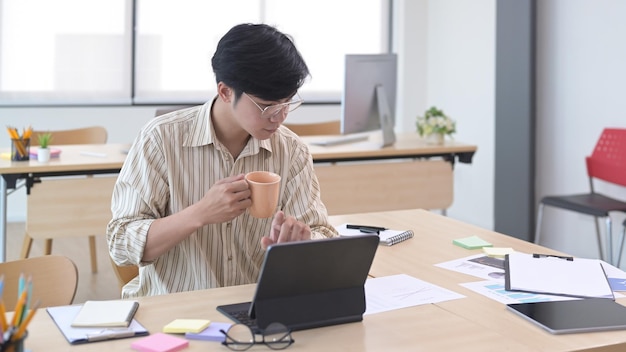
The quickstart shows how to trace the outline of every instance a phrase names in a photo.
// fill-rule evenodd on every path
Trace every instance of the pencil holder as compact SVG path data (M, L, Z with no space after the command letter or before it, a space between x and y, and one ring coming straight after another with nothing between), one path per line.
M30 148L30 139L12 139L11 148L11 161L25 161L29 160Z
M1 344L0 345L0 352L23 352L25 351L24 346L24 344L28 334L27 330L20 339L14 340L5 341Z

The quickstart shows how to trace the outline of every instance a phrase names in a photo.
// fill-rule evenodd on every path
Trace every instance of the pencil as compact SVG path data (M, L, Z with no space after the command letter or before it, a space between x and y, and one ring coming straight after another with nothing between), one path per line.
M20 325L19 328L12 338L13 341L20 339L24 334L28 325L35 314L40 304L40 300L37 300L37 301L30 311L29 313L24 320Z
M9 134L11 139L19 139L19 135L17 133L15 129L9 126L7 126L7 130Z
M23 290L16 304L16 305L13 316L10 326L15 327L19 322L18 323L18 318L22 318L21 317L22 310L25 304L27 294L27 290Z
M21 295L24 289L25 281L24 275L25 274L21 273L18 280L18 297Z
M3 300L0 300L0 324L3 332L6 331L7 331L8 327L6 317L6 311L5 307L4 302Z
M25 139L30 139L32 132L32 127L30 126L24 130L23 137Z
M32 276L29 275L28 279L27 280L25 289L27 290L26 310L30 309L31 303L32 290L33 286L32 280Z

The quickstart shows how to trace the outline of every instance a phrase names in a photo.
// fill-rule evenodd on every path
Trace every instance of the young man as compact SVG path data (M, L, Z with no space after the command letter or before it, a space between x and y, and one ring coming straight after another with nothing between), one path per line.
M233 27L220 41L212 60L217 86L217 97L204 105L174 112L155 118L141 130L129 152L114 189L112 201L112 219L107 228L107 239L111 256L118 265L140 265L139 275L122 289L123 298L252 283L256 282L266 247L270 244L337 236L336 231L328 222L326 210L320 199L320 191L308 149L293 133L281 125L289 112L299 106L302 102L297 92L309 74L307 66L289 37L267 25L244 24ZM250 192L243 174L259 170L274 172L282 176L278 210L273 218L261 219L252 217L247 210L251 205Z

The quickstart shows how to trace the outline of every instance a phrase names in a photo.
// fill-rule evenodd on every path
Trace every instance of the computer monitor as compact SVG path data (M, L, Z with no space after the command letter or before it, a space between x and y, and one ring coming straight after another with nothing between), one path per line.
M344 87L342 99L341 133L345 135L373 131L381 129L383 138L382 146L392 145L395 141L395 135L394 131L397 77L397 55L392 53L383 54L350 54L345 56L345 70Z

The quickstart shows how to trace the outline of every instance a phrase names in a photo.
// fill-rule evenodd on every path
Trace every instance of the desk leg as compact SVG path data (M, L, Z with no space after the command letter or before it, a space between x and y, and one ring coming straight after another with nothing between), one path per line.
M4 177L0 176L0 263L6 261L6 242L7 238L6 229L7 225L7 183Z

